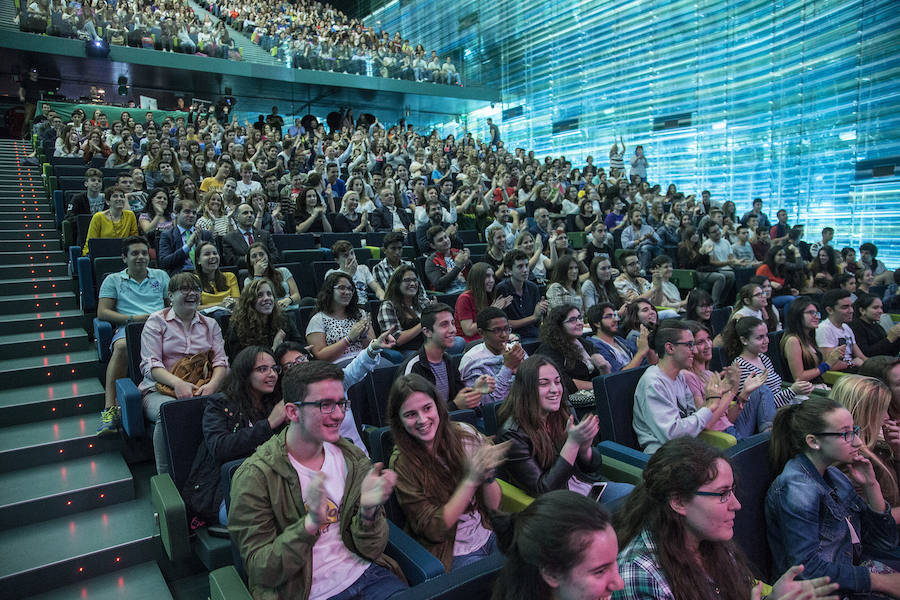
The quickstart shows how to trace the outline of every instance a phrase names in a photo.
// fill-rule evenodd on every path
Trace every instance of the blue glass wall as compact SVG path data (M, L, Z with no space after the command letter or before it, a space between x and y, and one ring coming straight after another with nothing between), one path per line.
M882 249L880 256L890 265L900 266L900 160L897 176L856 176L856 162L900 156L900 12L893 0L737 0L583 1L550 2L394 0L365 19L439 51L463 56L468 74L502 90L503 104L469 115L459 123L431 123L447 134L465 128L485 137L485 118L492 115L507 143L535 150L539 156L565 154L578 166L589 153L605 166L614 135L623 135L630 155L635 144L643 144L650 161L649 179L662 184L673 183L688 193L709 188L715 199L736 201L739 212L749 208L752 197L763 197L771 217L778 206L788 208L791 222L805 222L809 240L825 225L837 226L839 245L875 241ZM654 120L685 114L691 123L683 127L654 131ZM575 129L553 135L553 122L577 118ZM523 106L522 116L502 121L502 109Z

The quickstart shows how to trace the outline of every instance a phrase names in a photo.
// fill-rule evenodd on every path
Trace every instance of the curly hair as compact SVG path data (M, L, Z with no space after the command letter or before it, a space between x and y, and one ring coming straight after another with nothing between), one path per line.
M565 304L554 307L550 310L547 316L542 322L540 327L539 338L542 343L546 344L561 354L564 360L563 372L567 372L566 365L574 364L582 360L582 353L579 348L574 345L580 341L571 339L565 330L563 322L571 311L581 312L579 308L571 304Z
M260 278L252 281L245 286L233 310L229 325L236 333L241 343L246 346L255 345L271 347L275 335L279 329L287 331L288 327L287 317L279 304L275 301L272 313L268 315L259 312L255 307L260 289L263 285L268 285L274 294L273 282L266 278Z
M346 310L346 316L355 320L361 319L362 314L359 305L358 294L355 286L350 276L343 272L338 271L328 275L319 290L316 305L317 312L322 312L326 314L333 314L334 302L334 288L338 283L340 279L346 279L353 290L351 299Z
M221 391L235 409L240 411L239 418L253 423L268 417L275 403L282 400L278 385L272 393L257 399L255 394L251 393L250 377L254 369L257 358L260 354L267 354L275 359L270 347L255 345L250 345L241 350L231 363L230 369L224 380Z
M274 286L272 290L276 298L283 298L283 277L281 273L273 264L266 245L260 242L255 242L249 246L246 252L245 259L251 280L254 275L253 263L251 260L251 254L254 249L262 249L265 253L268 261L268 265L266 270L262 276L270 280Z

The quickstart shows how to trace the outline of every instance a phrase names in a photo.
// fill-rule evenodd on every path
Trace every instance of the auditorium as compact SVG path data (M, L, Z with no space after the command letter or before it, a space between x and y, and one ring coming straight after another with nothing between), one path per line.
M0 0L0 409L0 600L900 600L900 14L890 0L659 0L531 3L411 0Z

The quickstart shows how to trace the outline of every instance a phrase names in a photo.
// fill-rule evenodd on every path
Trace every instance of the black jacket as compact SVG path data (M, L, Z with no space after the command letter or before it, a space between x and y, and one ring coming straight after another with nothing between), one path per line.
M572 380L575 379L585 381L591 381L597 373L580 360L567 362L559 351L545 343L543 343L535 350L535 354L539 354L551 358L562 371L560 375L569 395L578 392L578 389ZM590 343L580 337L578 341L580 342L589 356L596 353L596 349Z
M416 354L408 358L401 366L399 373L403 375L407 375L413 373L419 374L434 385L436 381L434 374L430 368L428 359L423 345ZM445 352L442 358L447 370L448 384L448 410L453 411L463 407L457 407L452 401L460 391L466 386L462 380L458 369L451 361L449 355Z
M246 240L240 230L236 230L229 233L222 238L223 261L223 265L232 266L237 266L241 268L247 268L246 259L246 253L249 248ZM254 241L265 244L269 253L270 263L274 265L280 263L280 255L274 243L273 237L264 231L254 228L252 232Z
M370 215L369 224L377 231L393 231L393 218L390 211L387 207L383 206L375 209ZM404 227L408 229L412 221L412 216L406 211L402 209L396 209L396 212Z

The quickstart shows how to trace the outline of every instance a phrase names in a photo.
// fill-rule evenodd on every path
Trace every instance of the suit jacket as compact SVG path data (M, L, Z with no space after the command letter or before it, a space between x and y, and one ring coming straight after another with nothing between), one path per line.
M166 231L160 236L157 260L160 267L167 271L170 275L185 270L185 264L189 259L189 255L184 252L183 247L183 240L179 229L177 225L173 225L170 229ZM213 242L213 236L212 232L195 228L195 231L199 232L200 240Z
M393 231L393 218L387 207L383 206L374 210L370 215L370 223L376 231ZM412 216L406 211L402 209L397 209L397 213L403 226L408 229L412 221Z
M242 268L247 268L246 259L246 253L249 248L246 240L240 230L236 230L229 233L222 238L222 245L224 265L235 266ZM253 229L252 233L254 241L265 244L269 253L270 263L274 265L280 261L280 255L274 243L273 237L266 232L261 230Z

